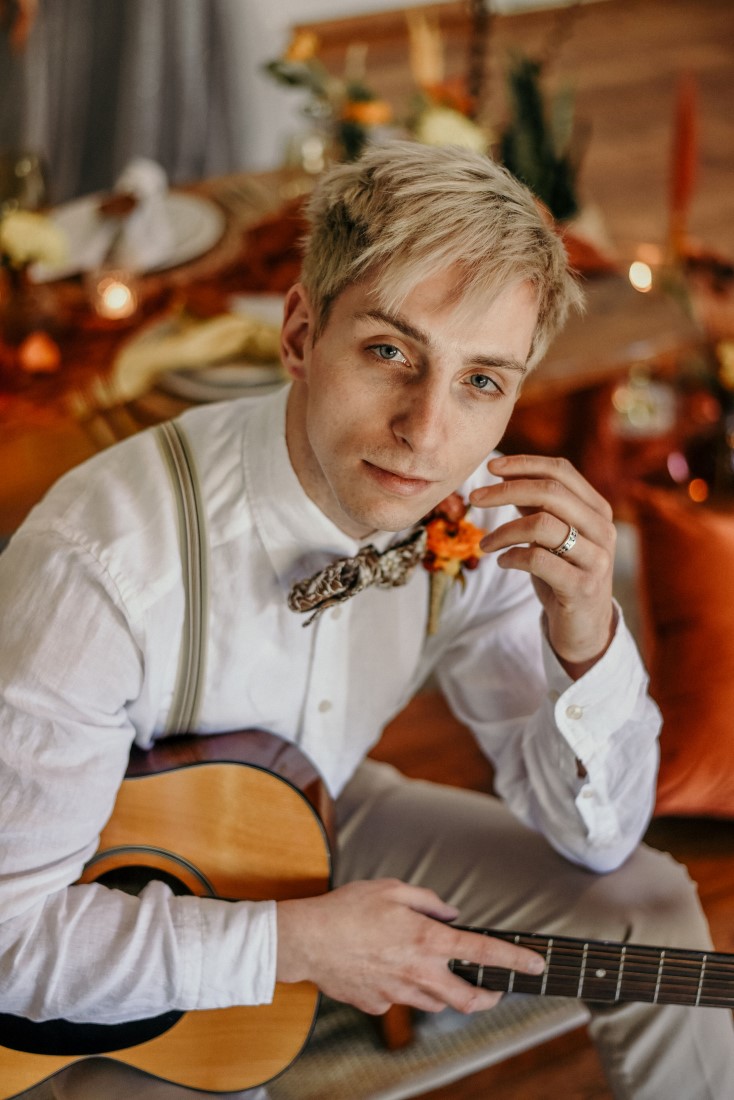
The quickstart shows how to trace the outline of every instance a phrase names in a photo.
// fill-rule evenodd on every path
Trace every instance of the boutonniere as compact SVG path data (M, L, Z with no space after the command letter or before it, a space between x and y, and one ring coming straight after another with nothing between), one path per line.
M476 569L483 553L480 547L481 539L488 533L465 518L469 507L459 493L454 492L440 503L423 521L427 536L426 551L422 559L423 567L431 573L427 634L431 635L436 633L442 606L451 585L457 581L464 587L464 571Z

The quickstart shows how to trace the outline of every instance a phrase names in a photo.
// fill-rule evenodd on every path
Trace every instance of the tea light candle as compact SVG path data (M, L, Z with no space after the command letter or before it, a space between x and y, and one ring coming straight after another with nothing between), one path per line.
M648 293L655 287L660 277L663 259L661 249L655 244L640 244L637 249L635 258L630 265L628 274L629 280L634 289L641 293Z
M136 312L138 305L137 279L131 273L119 270L114 270L98 274L91 286L91 298L93 307L99 316L112 320L121 320L130 317Z
M652 288L653 284L653 271L649 264L640 260L636 260L630 265L629 272L629 279L633 287L641 293L649 292Z

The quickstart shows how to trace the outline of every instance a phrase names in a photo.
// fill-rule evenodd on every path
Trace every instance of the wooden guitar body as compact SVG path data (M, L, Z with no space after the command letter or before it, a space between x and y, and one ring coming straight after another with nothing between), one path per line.
M134 753L111 818L80 881L125 886L125 879L137 876L139 889L149 878L162 878L178 892L229 899L284 899L324 893L330 885L328 802L314 770L294 746L260 730L234 734L166 739L147 753ZM119 1025L68 1024L64 1021L36 1024L0 1014L0 1095L5 1100L76 1061L100 1054L187 1087L218 1092L252 1088L273 1078L296 1058L311 1034L319 992L309 983L277 986L273 1004L171 1014L151 1020Z

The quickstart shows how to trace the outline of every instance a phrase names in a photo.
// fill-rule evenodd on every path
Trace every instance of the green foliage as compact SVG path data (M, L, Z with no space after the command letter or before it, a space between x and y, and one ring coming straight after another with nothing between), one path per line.
M578 167L571 152L574 129L574 96L570 87L559 90L546 104L541 83L542 63L517 53L511 62L508 74L508 88L510 104L510 120L501 136L500 153L503 163L543 201L557 220L566 220L578 212L579 206L576 190Z

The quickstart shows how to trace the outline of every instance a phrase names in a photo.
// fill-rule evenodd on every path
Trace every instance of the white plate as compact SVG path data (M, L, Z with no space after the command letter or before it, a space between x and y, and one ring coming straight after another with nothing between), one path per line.
M144 325L122 345L115 358L105 398L107 404L132 400L147 392L154 386L193 402L206 402L267 392L284 384L288 377L277 359L256 363L243 359L238 349L229 359L215 355L225 347L241 347L234 338L242 328L235 318L224 314L205 323L193 335L188 327L182 329L180 317L174 312L167 316L156 318ZM279 295L232 296L228 303L228 314L242 313L277 327L283 310L283 298Z
M188 401L206 403L246 396L253 396L267 393L285 384L286 380L281 367L265 364L244 363L196 370L174 370L163 373L156 381L156 387Z
M217 205L202 197L179 192L169 192L164 199L172 240L171 250L164 261L141 267L141 273L165 270L181 265L207 252L222 237L226 224L225 214ZM99 194L80 198L56 208L50 212L51 218L67 236L69 260L65 265L51 269L38 267L34 270L34 281L41 282L63 279L78 274L81 268L74 258L78 254L80 244L89 240L98 218Z
M287 379L280 364L243 362L231 362L198 369L172 369L161 373L156 380L156 386L171 394L193 402L209 402L266 393L286 383ZM283 312L284 299L282 295L272 294L256 295L236 295L231 297L228 304L232 312L241 312L264 322L279 325Z

